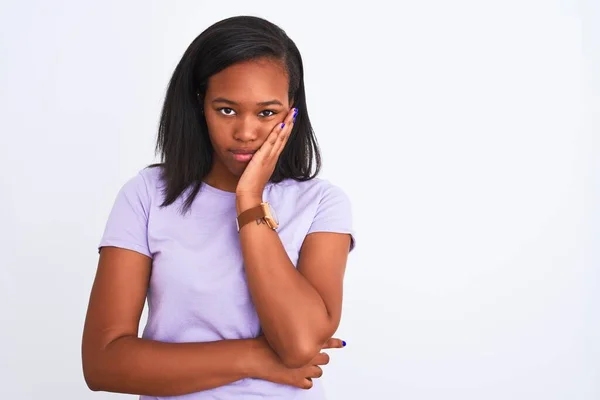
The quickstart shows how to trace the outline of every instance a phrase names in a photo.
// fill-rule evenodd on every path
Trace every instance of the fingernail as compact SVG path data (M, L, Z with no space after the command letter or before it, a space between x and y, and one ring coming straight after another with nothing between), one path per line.
M344 341L342 341L342 345L345 347L346 346L346 342Z
M284 128L285 124L286 123L282 123L281 126L281 128Z

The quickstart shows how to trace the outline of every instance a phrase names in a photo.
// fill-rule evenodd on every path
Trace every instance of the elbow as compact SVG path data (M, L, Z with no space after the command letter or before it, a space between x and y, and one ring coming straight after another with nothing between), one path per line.
M94 392L98 392L102 390L101 387L94 382L87 379L86 378L86 382L87 386L90 390Z
M106 365L100 365L96 362L89 363L84 363L83 372L84 379L87 386L92 392L112 392L119 391L118 386L115 386L116 378L114 371L109 371Z
M85 382L88 388L92 391L97 392L102 390L102 383L101 385L100 375L96 372L97 370L92 364L91 366L89 361L83 363L83 374Z
M317 346L310 344L305 344L299 345L288 345L284 351L279 352L279 355L283 364L289 368L300 368L309 364L316 356L320 352Z
M107 363L103 354L99 352L93 352L86 349L83 353L82 362L83 375L86 385L90 390L95 392L108 390L106 384L106 377L111 374L107 368L110 363Z
M118 382L119 373L118 369L119 361L114 358L114 353L109 352L110 345L114 344L118 340L123 337L117 337L106 344L100 343L92 343L84 340L82 348L82 362L83 376L86 384L89 389L94 392L105 391L115 391L115 383Z
M83 377L88 388L92 391L96 392L102 390L101 383L101 353L96 350L97 346L90 345L84 338L82 349L81 357Z
M289 337L287 341L283 342L278 342L277 345L272 347L276 352L284 365L289 368L300 368L309 364L322 350L326 339L321 340L317 337L313 336L314 332L306 332L306 334ZM327 338L331 337L331 335L326 334Z

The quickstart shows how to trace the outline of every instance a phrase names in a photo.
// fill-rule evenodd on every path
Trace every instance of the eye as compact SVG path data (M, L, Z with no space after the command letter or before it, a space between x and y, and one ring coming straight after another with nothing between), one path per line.
M227 116L235 115L235 111L233 109L225 107L221 108L219 108L218 111L223 114Z
M259 115L263 117L268 117L272 116L276 114L276 112L272 110L264 110L260 112Z

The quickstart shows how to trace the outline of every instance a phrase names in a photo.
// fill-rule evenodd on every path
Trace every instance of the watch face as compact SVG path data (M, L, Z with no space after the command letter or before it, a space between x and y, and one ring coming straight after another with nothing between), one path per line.
M279 222L276 214L275 211L268 202L263 202L265 203L262 203L263 210L265 214L265 220L270 228L273 229L277 229L279 225Z
M276 224L279 224L279 221L276 213L273 207L269 204L269 211L272 217Z

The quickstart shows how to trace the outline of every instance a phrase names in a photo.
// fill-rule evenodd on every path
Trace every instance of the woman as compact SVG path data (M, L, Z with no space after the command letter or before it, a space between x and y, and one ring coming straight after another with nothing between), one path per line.
M92 290L83 336L82 356L85 380L92 390L137 394L143 399L173 396L189 399L321 399L325 397L318 379L329 359L322 349L343 347L346 343L333 337L341 317L343 279L348 253L354 247L350 203L343 190L317 177L321 161L307 112L301 55L293 42L278 26L257 17L234 17L216 23L193 40L175 70L166 95L160 123L157 146L162 162L143 169L119 190L99 246L99 265ZM138 338L138 326L146 297L150 310L142 337Z

